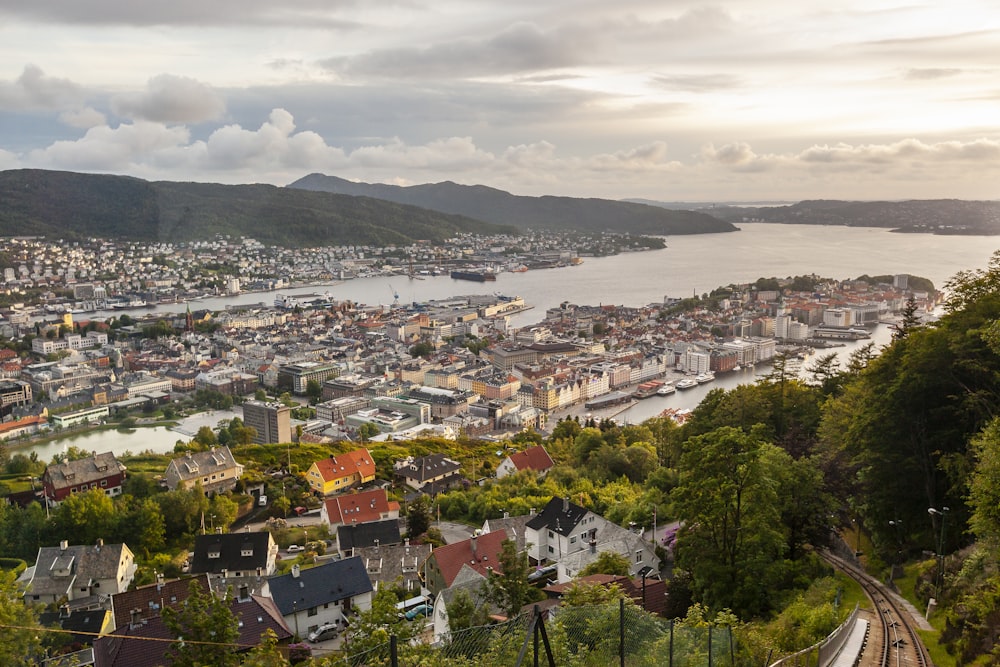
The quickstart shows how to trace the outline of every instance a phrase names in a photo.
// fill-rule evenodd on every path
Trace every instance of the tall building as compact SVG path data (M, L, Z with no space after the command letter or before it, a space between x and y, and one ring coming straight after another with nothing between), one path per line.
M259 444L280 443L291 442L292 438L290 422L290 416L291 408L275 402L248 401L243 404L244 424L256 430L255 442Z

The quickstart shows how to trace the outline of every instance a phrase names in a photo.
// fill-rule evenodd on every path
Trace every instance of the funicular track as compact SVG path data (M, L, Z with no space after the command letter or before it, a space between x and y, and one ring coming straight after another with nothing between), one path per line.
M909 613L883 585L871 577L854 563L824 551L821 556L839 570L858 582L873 604L873 615L879 618L872 620L873 625L869 640L857 663L866 667L933 667Z

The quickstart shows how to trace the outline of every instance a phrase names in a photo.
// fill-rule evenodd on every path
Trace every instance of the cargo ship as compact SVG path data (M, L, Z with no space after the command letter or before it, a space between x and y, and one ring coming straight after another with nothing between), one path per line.
M467 280L479 282L496 281L496 276L493 272L486 270L452 270L449 276L453 279Z

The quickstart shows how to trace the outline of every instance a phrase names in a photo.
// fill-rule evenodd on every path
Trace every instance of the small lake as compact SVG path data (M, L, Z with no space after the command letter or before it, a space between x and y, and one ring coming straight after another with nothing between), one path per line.
M178 440L187 441L191 439L160 425L159 427L146 427L127 430L108 430L68 435L63 438L32 446L12 446L9 452L29 454L31 451L37 453L39 460L47 463L51 462L54 456L65 451L70 446L99 453L111 451L118 457L126 452L137 453L148 450L158 453L171 452Z

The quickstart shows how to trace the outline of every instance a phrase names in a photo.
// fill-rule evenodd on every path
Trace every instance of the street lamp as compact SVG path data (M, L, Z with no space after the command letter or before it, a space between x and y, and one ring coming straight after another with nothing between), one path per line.
M945 505L939 510L933 507L931 507L927 510L933 521L935 516L940 517L940 526L937 547L938 566L936 595L940 599L943 586L944 566L944 543L946 524L946 519L949 508Z
M899 518L893 520L889 520L888 524L896 529L897 547L896 557L897 563L893 564L890 575L890 580L894 578L895 570L897 564L901 566L903 561L902 554L903 539L902 526L902 522Z
M642 580L642 605L643 611L647 611L646 596L646 578L653 569L652 567L647 565L640 569L638 573Z

